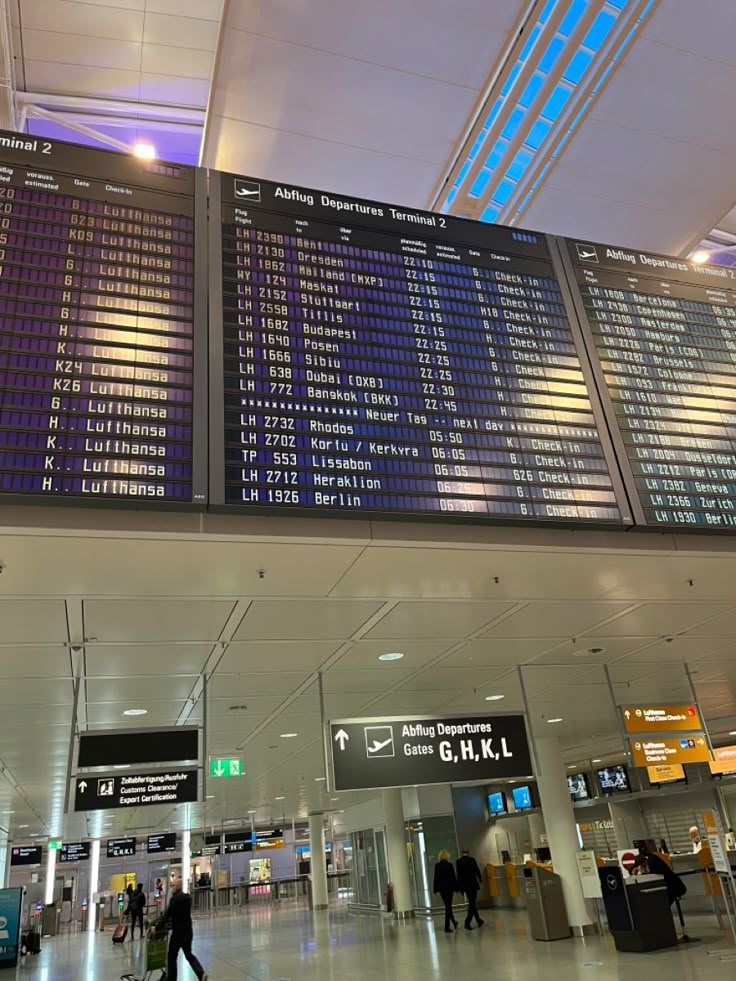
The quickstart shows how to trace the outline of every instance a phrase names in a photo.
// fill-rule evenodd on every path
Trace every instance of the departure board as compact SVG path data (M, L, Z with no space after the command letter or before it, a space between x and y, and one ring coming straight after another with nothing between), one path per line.
M206 498L205 424L198 422L197 403L206 414L206 255L197 243L196 210L201 209L201 237L206 250L206 186L204 173L185 167L13 133L0 133L0 494L41 501L114 502L135 508L146 505L204 505ZM198 368L196 349L203 348L202 368ZM202 281L199 299L194 291L197 276Z
M622 465L637 524L658 528L736 530L736 270L726 266L694 264L688 261L592 243L571 241L567 244L569 269L577 282L579 311L590 327L590 347L619 458Z
M567 319L565 296L547 238L537 234L228 174L212 175L209 209L222 220L210 223L211 284L210 289L210 506L249 511L281 509L338 515L422 516L619 525L630 521L616 476L593 385L587 385L579 328Z

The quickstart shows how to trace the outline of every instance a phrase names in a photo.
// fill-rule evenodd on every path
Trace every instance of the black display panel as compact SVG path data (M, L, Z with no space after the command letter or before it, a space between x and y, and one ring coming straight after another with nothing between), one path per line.
M213 174L210 189L210 232L210 504L246 512L283 510L338 515L424 516L505 521L619 525L630 522L592 382L588 382L578 326L569 322L555 260L546 236L227 174Z
M721 265L700 265L684 260L592 243L568 241L566 263L580 293L576 299L580 315L590 329L587 340L636 523L658 529L736 530L736 270Z
M78 843L63 843L58 856L60 863L84 861L90 860L90 852L91 846L90 842L80 842Z
M107 844L107 858L129 857L136 854L136 839L133 837L127 837L125 838L108 839Z
M143 161L132 156L0 131L0 494L46 501L116 502L135 507L150 505L201 506L206 502L205 430L201 420L206 410L206 186L204 173L182 165Z
M42 846L16 846L11 849L11 866L20 865L39 865L43 860L43 850Z
M177 835L175 831L174 833L164 833L147 836L147 851L150 855L152 853L175 852L177 845Z
M194 761L199 758L199 728L194 726L168 728L161 730L145 729L110 732L85 732L80 734L79 740L78 767L93 767L154 763Z

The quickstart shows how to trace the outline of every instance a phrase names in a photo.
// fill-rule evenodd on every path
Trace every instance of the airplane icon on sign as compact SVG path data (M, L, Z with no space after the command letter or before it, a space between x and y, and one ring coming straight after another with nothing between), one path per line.
M248 181L240 179L234 179L234 194L237 199L247 199L255 203L260 203L261 199L261 183Z
M576 243L576 247L578 258L582 261L597 263L600 261L595 247L583 245L579 243Z
M380 758L391 757L395 756L393 726L372 726L364 728L365 735L366 751L368 758Z

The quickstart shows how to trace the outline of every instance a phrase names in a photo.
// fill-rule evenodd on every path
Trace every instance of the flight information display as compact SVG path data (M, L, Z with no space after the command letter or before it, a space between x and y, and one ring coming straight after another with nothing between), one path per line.
M614 440L626 483L637 523L659 528L736 530L736 270L726 266L693 264L689 261L592 243L569 241L568 254L580 294L577 301L592 335L591 351L606 407L610 412Z
M588 386L578 325L570 323L549 242L542 235L233 175L211 175L210 208L222 223L210 222L210 390L210 505L247 510L280 508L334 514L429 515L503 520L621 525L630 522L592 382Z
M206 413L206 371L197 369L195 348L206 347L206 257L197 245L196 200L205 208L205 175L190 168L13 133L0 133L0 493L47 500L113 501L135 507L147 504L204 505L206 498L206 464L200 457L206 434L196 420L198 399ZM202 277L201 299L195 300L195 278Z

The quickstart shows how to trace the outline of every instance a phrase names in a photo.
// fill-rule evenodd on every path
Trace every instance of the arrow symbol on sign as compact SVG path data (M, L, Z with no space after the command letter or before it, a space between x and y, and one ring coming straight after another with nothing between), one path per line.
M340 729L335 736L335 740L339 745L341 751L345 750L346 745L350 738L348 734L344 729Z
M214 771L215 776L222 777L225 771L220 761L218 761Z
M85 792L88 785L86 781L82 780L79 785L80 792L84 793Z
M631 714L629 710L626 710L624 714L625 714L625 718L628 720L629 719Z

